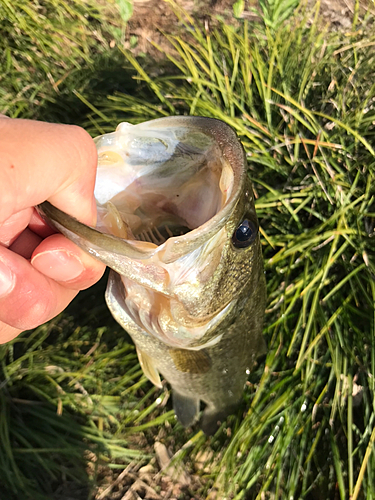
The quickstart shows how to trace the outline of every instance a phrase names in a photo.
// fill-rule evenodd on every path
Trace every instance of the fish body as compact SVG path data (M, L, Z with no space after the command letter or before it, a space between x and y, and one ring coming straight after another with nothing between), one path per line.
M106 294L107 304L114 317L133 339L143 371L156 386L161 387L160 374L172 385L173 404L177 417L184 426L192 425L199 417L202 401L205 406L200 422L201 428L209 434L215 431L219 422L234 410L240 399L247 378L257 358L267 351L262 331L266 292L258 227L251 184L246 173L246 159L241 145L234 131L221 121L202 117L167 117L135 125L121 123L114 133L95 138L99 158L95 192L98 208L98 221L95 229L88 227L46 202L39 207L40 212L52 225L77 244L111 268Z

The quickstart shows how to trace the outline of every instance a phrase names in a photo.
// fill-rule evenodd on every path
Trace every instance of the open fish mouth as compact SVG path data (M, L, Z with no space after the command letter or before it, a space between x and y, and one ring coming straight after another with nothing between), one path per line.
M246 163L242 147L233 130L221 121L209 118L176 116L158 119L136 125L121 123L114 132L95 138L98 155L97 177L94 194L97 202L97 223L95 227L86 226L46 202L39 207L40 213L73 242L107 265L120 276L123 292L123 308L139 327L171 346L196 348L213 342L211 331L232 312L233 293L228 293L229 286L237 295L246 284L246 273L241 270L251 264L253 251L247 252L246 262L237 269L236 262L242 256L232 244L232 238L243 218L256 217L252 207L251 186L246 178Z
M184 124L183 117L176 117L169 126L166 118L137 125L123 123L118 126L115 132L101 136L95 139L98 152L98 165L95 195L98 205L98 220L96 229L103 233L111 234L125 240L139 241L139 248L151 249L161 245L170 238L182 236L201 227L222 211L231 198L236 182L236 176L230 163L223 155L216 140L203 130L188 127Z

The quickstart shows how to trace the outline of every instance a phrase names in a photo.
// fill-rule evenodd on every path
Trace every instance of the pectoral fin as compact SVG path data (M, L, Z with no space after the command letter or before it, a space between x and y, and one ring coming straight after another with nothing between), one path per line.
M203 350L198 351L194 351L183 349L170 349L169 353L175 365L176 369L182 372L196 374L200 374L208 372L211 367L211 361L209 355Z
M173 389L172 395L173 399L173 407L176 415L178 419L185 428L191 425L197 420L199 411L200 403L199 399L190 398L182 395Z
M159 373L154 364L154 360L148 355L144 352L137 348L137 353L140 364L143 371L146 377L158 388L162 388L162 385Z

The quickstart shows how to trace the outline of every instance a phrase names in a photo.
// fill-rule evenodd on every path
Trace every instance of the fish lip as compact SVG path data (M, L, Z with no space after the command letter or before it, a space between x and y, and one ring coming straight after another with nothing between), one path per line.
M152 252L139 250L135 245L138 240L130 240L122 239L110 234L103 233L95 228L82 223L75 218L62 211L47 201L35 207L39 215L51 226L67 236L79 246L83 247L82 238L86 238L88 243L86 251L94 255L98 252L97 257L100 259L99 251L106 250L113 253L131 258L146 259L150 257L154 254L156 249ZM100 238L100 245L93 243L93 238ZM76 241L76 236L80 241ZM115 248L112 246L117 243ZM90 250L89 246L93 247Z

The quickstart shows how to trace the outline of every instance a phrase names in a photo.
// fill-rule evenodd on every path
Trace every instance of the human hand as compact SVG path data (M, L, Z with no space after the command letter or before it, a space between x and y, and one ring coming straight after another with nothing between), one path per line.
M9 341L22 331L36 327L60 313L76 295L78 291L87 288L99 280L105 269L104 265L90 256L60 234L56 234L39 216L33 207L47 200L60 209L89 225L96 225L96 207L93 195L97 158L95 145L89 135L80 127L8 118L0 116L0 344Z

